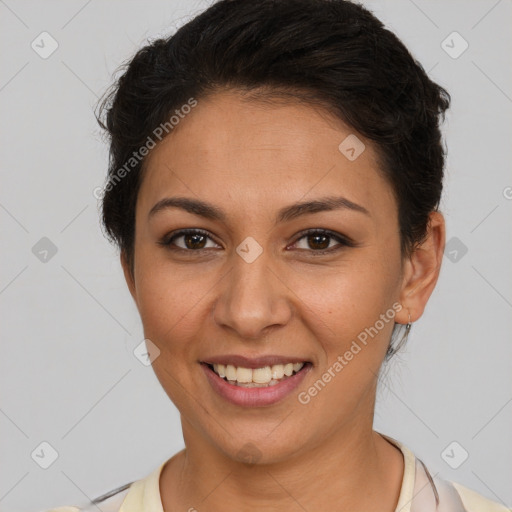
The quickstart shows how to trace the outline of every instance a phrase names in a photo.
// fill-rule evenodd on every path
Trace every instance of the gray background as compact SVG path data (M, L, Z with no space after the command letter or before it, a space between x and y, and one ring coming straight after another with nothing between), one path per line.
M0 80L1 136L2 141L0 211L4 244L0 272L0 302L3 317L2 334L0 428L0 510L29 511L67 504L80 504L113 488L146 475L183 446L179 417L151 370L134 357L133 351L143 338L139 317L125 285L116 252L102 236L93 189L103 184L108 154L93 115L94 104L111 81L113 71L149 38L168 34L208 4L204 2L178 1L0 1L1 76ZM512 201L511 148L512 76L510 59L512 1L395 1L364 2L405 42L432 77L452 93L453 103L444 128L449 151L442 212L446 215L450 254L446 254L439 282L423 317L413 326L407 350L392 364L379 392L375 429L405 442L436 474L472 488L494 500L512 505L512 385L512 323L511 218ZM60 47L45 60L30 47L42 31L48 31ZM456 59L448 55L440 44L455 30L469 43L469 48ZM458 469L452 469L440 455L451 442L457 441L450 462L460 460L464 448L470 456ZM58 250L41 262L32 249L45 236ZM46 470L39 466L50 453L39 445L46 440L59 456ZM447 39L452 51L460 51L461 40Z

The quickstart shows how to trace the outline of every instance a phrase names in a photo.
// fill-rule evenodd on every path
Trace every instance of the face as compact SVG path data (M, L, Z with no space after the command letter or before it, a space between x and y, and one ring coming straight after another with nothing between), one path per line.
M127 280L141 316L145 335L161 352L152 364L158 379L181 413L186 443L195 441L234 460L243 460L252 449L262 462L275 462L309 450L337 434L371 426L377 377L395 322L407 323L406 309L397 312L413 268L401 264L397 206L390 186L379 174L372 143L357 135L366 148L354 161L341 152L338 145L355 132L327 114L298 103L265 104L245 101L237 92L222 92L200 101L171 135L162 141L149 155L137 202L134 275L133 281L123 260ZM278 385L249 388L228 383L206 365L212 362L234 366L237 379L267 382L270 375ZM278 379L284 369L277 363L306 363L296 374ZM181 206L164 199L188 198ZM220 374L234 371L215 366ZM297 204L319 202L299 209ZM191 206L200 201L210 207ZM330 207L320 204L330 198Z

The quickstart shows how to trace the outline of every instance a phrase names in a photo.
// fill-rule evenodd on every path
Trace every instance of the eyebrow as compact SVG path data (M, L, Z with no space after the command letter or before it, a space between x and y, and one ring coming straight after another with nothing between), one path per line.
M341 209L350 210L372 216L366 208L343 197L338 197L328 196L309 201L301 202L290 205L283 208L279 211L276 217L276 224L292 220L301 216L326 211L339 210ZM178 208L188 212L210 220L220 221L225 223L228 217L224 211L216 206L208 202L196 199L184 197L168 197L160 200L152 207L148 215L148 220L159 212L172 208Z

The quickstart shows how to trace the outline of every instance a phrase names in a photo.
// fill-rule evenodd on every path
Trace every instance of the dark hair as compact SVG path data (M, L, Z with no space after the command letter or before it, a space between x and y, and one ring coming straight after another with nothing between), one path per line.
M136 200L142 177L144 159L132 163L131 169L126 169L126 164L147 142L158 126L169 122L169 117L193 98L197 100L224 89L238 90L255 99L283 97L321 107L373 142L379 161L379 169L391 185L397 202L402 256L408 256L427 236L429 213L438 209L441 196L445 153L438 123L451 102L446 90L429 79L422 66L411 55L401 41L363 6L344 0L220 0L184 25L173 35L165 39L157 39L138 51L100 105L98 120L110 137L110 158L106 189L102 202L102 219L108 238L118 244L133 272Z

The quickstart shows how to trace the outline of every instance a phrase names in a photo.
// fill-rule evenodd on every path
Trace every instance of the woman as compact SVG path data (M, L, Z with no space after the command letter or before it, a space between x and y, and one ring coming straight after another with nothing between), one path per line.
M111 139L111 161L103 198L103 221L108 235L119 247L126 281L142 319L149 359L163 388L180 411L185 448L146 477L104 495L80 510L129 511L375 510L384 511L503 511L508 509L460 485L435 478L405 445L372 429L379 371L406 340L412 324L420 318L439 277L445 239L445 222L438 208L442 190L444 159L439 123L449 105L449 93L429 79L401 42L363 7L344 0L265 0L257 2L224 0L216 3L169 38L157 40L140 50L103 104L100 118ZM73 506L54 510L79 510Z

